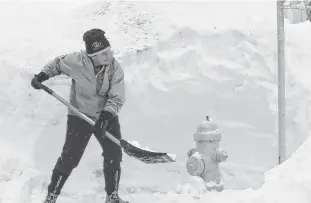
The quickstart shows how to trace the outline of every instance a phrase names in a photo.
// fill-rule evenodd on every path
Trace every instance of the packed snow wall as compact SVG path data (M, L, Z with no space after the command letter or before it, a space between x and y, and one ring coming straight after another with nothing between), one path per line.
M59 154L64 140L66 108L47 94L33 90L30 86L31 77L40 70L47 61L58 55L85 48L81 38L84 31L89 28L98 27L106 30L117 58L124 68L127 91L127 101L120 115L123 135L125 139L137 141L153 149L177 154L178 162L172 165L146 166L126 156L123 166L125 169L121 189L125 191L166 192L173 189L188 178L185 168L186 152L195 145L192 136L198 124L208 115L216 122L223 133L221 147L229 153L229 159L220 166L224 174L227 189L258 188L263 181L263 171L277 164L277 96L276 29L275 9L274 4L256 4L190 3L175 4L171 3L95 2L75 5L75 9L57 4L1 4L3 29L11 32L2 32L1 51L1 75L1 136L2 183L14 180L16 184L23 188L28 179L25 175L43 174L46 181ZM306 23L298 26L287 25L287 53L290 57L287 61L287 130L289 155L301 145L308 135L309 129L309 98L307 70L310 59L307 45L311 39L301 36L301 31L310 31L310 24ZM102 160L100 146L92 139L79 166L64 191L76 192L88 190L103 191L102 179L97 180L94 175L100 173ZM67 99L71 82L68 78L62 76L45 83ZM8 191L21 191L15 187L6 187ZM22 171L27 171L31 166L35 171L30 170L21 177ZM205 15L204 22L198 17ZM224 18L223 12L231 17ZM164 185L162 179L169 180ZM40 184L34 180L31 184ZM77 183L84 183L76 188ZM21 198L11 193L16 199ZM183 12L186 7L189 12ZM264 9L258 10L258 6Z

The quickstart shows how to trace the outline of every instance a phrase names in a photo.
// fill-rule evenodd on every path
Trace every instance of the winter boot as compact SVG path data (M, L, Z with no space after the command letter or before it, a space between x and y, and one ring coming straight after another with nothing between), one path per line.
M117 193L117 191L114 191L113 193L109 195L107 194L106 198L105 203L130 203L127 201L125 201L121 199Z
M48 187L48 192L45 200L44 203L55 203L61 191L61 190L65 183L68 178L69 175L68 174L64 174L55 169L54 168L53 173L51 179L51 181Z
M119 162L112 160L108 160L110 161L105 161L104 167L105 185L105 189L107 194L106 198L105 203L130 203L127 201L125 201L120 198L118 194L119 184L121 173L121 171L120 162Z

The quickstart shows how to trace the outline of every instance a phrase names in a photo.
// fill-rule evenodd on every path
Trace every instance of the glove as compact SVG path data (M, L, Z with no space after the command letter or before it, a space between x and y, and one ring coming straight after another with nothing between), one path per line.
M113 114L110 112L106 111L102 111L100 114L100 115L95 124L94 127L95 132L102 133L106 130L109 125L109 123L112 119L113 118Z
M35 89L41 89L40 87L36 85L36 81L37 82L41 83L49 79L49 77L46 73L42 72L41 72L37 75L35 75L31 81L31 86Z

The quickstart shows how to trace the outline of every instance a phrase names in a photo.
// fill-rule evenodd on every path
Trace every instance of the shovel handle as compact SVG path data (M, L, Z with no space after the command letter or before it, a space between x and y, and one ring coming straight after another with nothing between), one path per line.
M87 116L79 111L79 110L74 107L64 99L53 91L53 90L39 82L35 80L35 84L43 90L54 97L69 108L71 110L78 116L83 119L87 122L93 126L95 125L95 122ZM110 132L105 131L107 137L113 141L113 142L119 146L121 146L120 141L121 140L119 140L109 133Z

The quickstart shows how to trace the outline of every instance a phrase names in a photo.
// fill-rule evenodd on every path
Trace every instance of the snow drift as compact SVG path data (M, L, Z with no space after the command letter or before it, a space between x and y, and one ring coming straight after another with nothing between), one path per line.
M85 48L80 38L86 29L97 27L106 30L116 56L124 68L127 90L127 101L120 115L123 135L126 139L139 141L141 145L160 151L166 151L177 154L177 163L166 165L146 165L125 156L120 191L131 202L192 202L194 196L201 201L225 202L229 200L235 202L271 202L275 200L307 202L310 188L302 182L302 177L308 182L308 151L309 139L286 163L269 171L264 179L263 173L277 164L277 93L276 24L274 3L217 3L119 2L95 2L77 4L65 3L1 3L0 10L2 30L1 37L6 40L0 41L1 63L0 76L1 86L0 127L2 131L0 138L0 202L41 202L44 196L50 173L61 150L64 138L66 107L44 93L33 90L29 84L33 74L40 70L45 63L57 55ZM289 156L305 141L309 134L310 83L308 79L309 50L310 38L306 33L310 33L311 26L308 22L296 25L286 25L287 65L287 128ZM229 153L229 159L221 167L225 180L225 192L203 194L201 182L187 174L185 166L187 151L194 146L192 135L198 125L208 114L219 126L224 135L220 146ZM79 166L65 185L60 202L101 202L104 195L104 182L101 171L102 159L99 145L92 138ZM62 75L45 83L67 99L70 81Z

